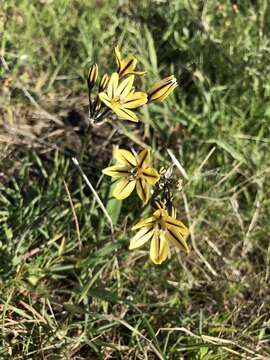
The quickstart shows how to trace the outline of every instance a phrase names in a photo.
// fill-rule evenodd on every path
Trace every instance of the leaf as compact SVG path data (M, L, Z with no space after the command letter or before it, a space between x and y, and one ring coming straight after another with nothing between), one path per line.
M104 288L95 287L90 290L90 295L94 297L99 298L99 299L114 303L118 303L120 300L117 294L110 291L104 289Z
M228 153L235 159L242 163L246 163L246 161L240 152L238 151L231 145L229 143L222 140L212 139L211 139L206 142L208 143L214 143L225 150Z
M151 64L153 68L153 72L157 74L158 73L157 60L156 52L154 42L152 35L146 26L145 27L145 33L148 46L149 55Z

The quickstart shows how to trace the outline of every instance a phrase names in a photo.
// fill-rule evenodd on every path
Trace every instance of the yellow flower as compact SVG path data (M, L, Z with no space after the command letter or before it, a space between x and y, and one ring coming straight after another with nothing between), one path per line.
M127 198L136 187L137 194L144 203L149 202L150 186L155 184L160 179L158 172L153 168L149 167L150 161L151 161L150 150L146 149L142 150L139 154L133 154L129 151L124 149L115 149L115 157L119 163L119 164L105 168L102 172L105 174L114 178L118 178L113 194L113 196L120 200Z
M99 83L99 92L101 92L105 90L108 84L109 78L110 77L106 74L104 74Z
M138 119L135 113L129 109L134 109L139 107L143 105L147 102L147 94L143 92L138 92L134 91L133 85L134 79L134 74L128 77L119 84L119 77L118 73L113 73L109 80L106 92L99 93L99 97L101 101L115 113L118 117L122 119L126 119L131 121L138 122Z
M133 227L132 230L140 229L136 235L131 240L129 247L130 250L137 248L141 246L151 239L150 252L150 259L156 264L160 264L167 259L169 252L169 242L173 243L173 245L187 253L190 251L184 237L188 235L188 229L183 223L175 218L175 209L170 217L166 209L160 207L149 218L142 220Z
M89 69L87 79L87 81L89 89L91 89L94 85L97 79L98 75L98 66L97 64L93 64Z
M120 78L126 75L131 74L138 75L142 75L146 73L143 70L142 72L134 71L136 67L137 63L137 59L134 56L130 55L126 58L122 60L121 57L121 55L118 46L116 46L114 50L115 52L115 56L117 67L117 74L118 72Z
M154 84L154 86L149 90L148 95L148 102L156 101L160 101L162 102L167 96L171 94L174 89L178 86L176 78L172 75L161 80Z

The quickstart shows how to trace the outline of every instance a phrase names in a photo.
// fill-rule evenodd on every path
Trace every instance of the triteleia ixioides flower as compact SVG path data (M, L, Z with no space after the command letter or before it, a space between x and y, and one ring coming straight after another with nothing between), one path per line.
M140 107L147 103L147 93L134 91L133 85L134 79L134 75L129 76L125 79L119 82L119 77L118 73L113 73L108 83L106 92L99 93L99 97L102 102L109 108L121 119L126 119L134 122L138 122L137 114L130 109L135 109Z
M156 264L160 264L167 259L169 252L169 243L172 243L176 247L188 253L189 249L185 239L189 232L186 226L180 221L176 219L175 212L170 216L167 211L167 210L159 206L159 208L153 212L152 216L141 221L134 226L133 226L132 230L140 229L136 235L131 239L129 247L130 250L143 246L147 241L151 240L150 249L150 259Z
M144 203L148 203L150 192L150 187L158 182L160 177L157 170L151 167L150 166L151 158L150 149L143 149L139 154L133 153L124 149L116 149L114 155L118 162L118 164L103 169L103 173L114 178L117 178L116 186L113 192L113 196L120 200L127 198L133 191L136 187L137 194Z
M172 75L161 80L154 84L152 88L148 91L147 96L148 94L148 102L159 101L161 102L171 94L178 85L176 78Z

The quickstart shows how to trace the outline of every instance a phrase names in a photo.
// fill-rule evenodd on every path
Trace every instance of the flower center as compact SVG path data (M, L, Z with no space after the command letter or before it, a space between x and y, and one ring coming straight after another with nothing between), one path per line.
M129 175L131 180L136 180L142 176L142 169L137 166L129 170Z
M160 213L154 216L156 220L156 226L161 230L166 230L166 222L164 220L163 215L161 211L158 212Z
M117 105L122 105L123 103L123 99L119 96L114 96L111 100L111 104L112 106Z

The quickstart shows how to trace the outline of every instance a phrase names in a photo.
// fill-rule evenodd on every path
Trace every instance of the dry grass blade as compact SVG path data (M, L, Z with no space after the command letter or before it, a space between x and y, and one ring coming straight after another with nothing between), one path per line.
M99 196L94 188L90 182L86 175L83 171L77 159L73 157L72 160L74 164L78 169L86 183L90 189L98 203L103 212L109 223L112 235L114 232L113 223L111 218L101 200Z
M43 249L48 247L56 241L63 237L63 234L58 234L52 239L47 242L48 243L43 244L39 247L33 249L22 255L21 256L21 260L25 261L26 260L30 257L38 253Z
M188 203L187 198L184 192L182 192L183 196L184 204L187 217L189 224L190 235L192 243L192 245L194 249L197 254L201 259L207 267L212 274L212 275L217 276L219 275L217 273L199 250L196 243L195 239L194 228L195 222L192 221L191 217Z
M229 352L236 355L240 356L241 358L253 360L256 355L256 359L265 360L267 359L263 356L262 356L254 351L235 342L234 341L222 338L211 336L201 334L201 335L194 334L193 332L183 327L176 327L172 328L161 328L157 331L156 336L162 331L178 331L183 332L190 336L204 341L212 344L221 346ZM245 351L246 354L242 354L239 352L224 346L222 345L231 345L236 347L241 350ZM252 357L249 356L251 353Z
M170 149L167 149L167 151L171 158L173 162L176 166L182 175L187 181L189 178L185 170L178 160L175 156Z
M77 235L78 241L78 246L81 251L82 246L80 234L80 231L78 219L76 213L71 196L71 195L68 188L67 184L64 179L64 184L66 192L67 193L70 204L72 211L76 228Z

